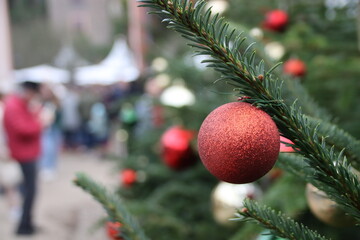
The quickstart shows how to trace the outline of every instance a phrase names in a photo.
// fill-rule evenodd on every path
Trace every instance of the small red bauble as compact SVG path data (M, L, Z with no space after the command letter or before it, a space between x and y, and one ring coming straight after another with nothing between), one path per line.
M165 131L161 138L162 150L162 158L166 165L172 169L177 170L181 170L186 168L196 163L196 157L190 143L194 136L194 132L184 129L179 126L174 126Z
M110 221L106 222L106 228L107 236L112 240L122 240L124 239L120 236L120 232L119 230L122 225L122 224L118 222L113 222Z
M301 77L305 75L306 71L306 66L304 62L298 59L293 58L295 59L290 59L285 62L283 68L284 73L296 77Z
M266 13L265 18L265 20L263 24L264 28L270 30L280 32L284 31L288 23L288 16L286 12L282 10L276 9L278 10L273 10Z
M279 178L283 175L283 170L282 170L279 168L274 168L270 170L268 174L268 175L270 179L271 180L273 181Z
M290 146L288 146L284 143L295 144L292 141L284 137L280 136L280 152L295 152L294 148Z
M136 182L137 178L137 176L136 171L135 171L132 169L124 169L121 173L121 181L123 185L128 187L132 185Z
M236 184L253 182L261 177L271 170L277 159L279 154L280 138L278 130L275 124L269 115L263 111L247 103L241 102L234 102L222 105L210 113L203 122L199 131L198 138L198 148L200 157L204 165L214 176L223 181Z

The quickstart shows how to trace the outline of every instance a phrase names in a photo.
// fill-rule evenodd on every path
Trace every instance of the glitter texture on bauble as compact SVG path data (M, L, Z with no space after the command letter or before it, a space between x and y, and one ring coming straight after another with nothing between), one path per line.
M222 105L211 112L205 119L200 128L198 136L198 149L201 160L210 173L219 179L226 182L239 184L253 182L265 175L274 165L278 157L280 145L280 137L276 125L268 114L250 104L242 102L233 102Z

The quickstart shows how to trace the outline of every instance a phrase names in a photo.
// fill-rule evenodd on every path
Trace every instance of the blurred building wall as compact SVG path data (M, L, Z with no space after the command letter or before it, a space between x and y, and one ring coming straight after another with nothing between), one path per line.
M59 34L60 37L65 38L64 40L70 40L75 36L79 34L83 35L89 39L93 44L100 45L108 44L112 42L112 37L113 31L111 18L111 14L114 10L113 8L120 5L119 0L47 0L47 5L50 23L55 32Z
M138 6L140 3L134 0L128 0L128 34L129 42L130 46L134 53L140 72L143 72L147 66L145 59L146 53L148 49L148 38L147 25L150 21L148 17L146 9Z
M7 1L0 1L0 92L4 92L8 91L11 85L13 79L12 78L13 63L12 56L12 51L10 39L9 13L8 12Z

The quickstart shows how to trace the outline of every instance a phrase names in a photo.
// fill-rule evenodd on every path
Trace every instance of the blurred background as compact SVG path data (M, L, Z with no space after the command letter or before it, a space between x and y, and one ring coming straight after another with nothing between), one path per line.
M233 210L244 197L256 196L268 205L280 210L335 240L360 239L359 230L349 227L334 227L316 218L309 209L304 182L277 169L256 183L229 191L225 186L220 195L214 190L221 184L202 167L196 152L196 133L207 114L216 107L224 103L236 100L230 85L214 83L220 75L202 64L203 56L196 56L177 33L167 29L157 16L147 15L147 8L137 8L137 1L115 0L0 0L0 83L2 94L7 94L15 89L17 83L26 80L40 82L49 87L61 104L57 107L62 121L58 124L61 137L59 157L59 168L44 172L44 179L62 182L63 170L81 159L84 165L89 155L94 160L93 169L100 165L112 170L106 176L131 211L139 220L150 239L276 239L259 235L263 231L260 227L229 222L224 220L232 217ZM260 0L256 1L234 0L208 0L212 10L226 17L232 27L236 28L247 37L246 43L257 42L253 47L260 58L264 58L268 69L277 62L285 62L277 69L277 75L285 80L284 96L289 103L298 97L305 113L335 123L356 138L360 138L360 4L358 0ZM99 230L104 219L96 215L90 220L92 228ZM231 205L230 215L221 207L217 206ZM67 239L93 239L87 234L85 238L71 236ZM285 68L287 60L298 61ZM235 204L226 201L232 198L237 199ZM97 178L95 170L91 176ZM43 190L44 199L48 196ZM235 197L232 192L239 192Z

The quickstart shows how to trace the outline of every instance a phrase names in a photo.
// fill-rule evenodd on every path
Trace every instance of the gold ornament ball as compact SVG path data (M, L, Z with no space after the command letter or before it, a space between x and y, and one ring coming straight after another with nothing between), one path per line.
M309 182L306 187L306 195L308 204L311 211L319 220L331 226L336 227L342 227L353 226L356 222L354 218L348 215L339 207L337 203L329 199L325 192L320 190L311 184Z
M261 190L257 185L253 183L243 184L233 184L225 182L220 182L214 189L211 196L212 207L212 211L215 221L220 224L227 226L231 226L232 221L228 220L234 217L237 210L243 208L243 200L246 198L250 198L255 199L259 198L262 194Z

